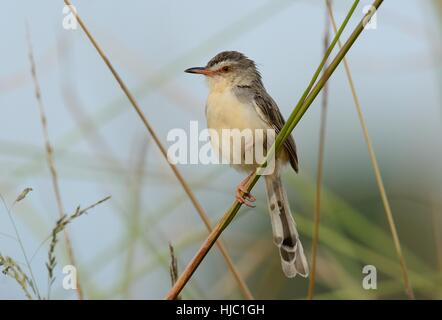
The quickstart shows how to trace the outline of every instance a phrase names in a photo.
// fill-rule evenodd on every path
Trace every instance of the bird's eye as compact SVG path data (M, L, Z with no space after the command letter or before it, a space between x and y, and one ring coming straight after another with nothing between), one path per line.
M223 66L225 67L222 67L221 71L222 69L222 72L227 72L231 69L227 66Z

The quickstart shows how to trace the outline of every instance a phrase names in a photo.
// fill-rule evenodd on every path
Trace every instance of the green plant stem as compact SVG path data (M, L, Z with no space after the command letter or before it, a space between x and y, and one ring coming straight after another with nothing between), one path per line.
M297 114L300 110L305 100L319 76L330 55L337 43L340 36L347 25L356 8L359 3L359 0L355 0L347 15L325 53L323 58L320 64L314 74L309 84L305 90L302 96L296 105L294 110L291 114L286 123L290 123L294 121ZM278 147L278 140L284 140L286 139L293 129L294 125L292 126L284 126L277 138L275 143ZM282 146L282 143L279 141L279 145Z
M392 235L393 241L399 261L406 293L409 299L415 299L414 292L409 279L408 270L401 246L391 207L385 188L380 170L377 159L370 136L368 130L359 97L358 97L353 79L347 59L344 57L343 61L344 67L356 108L368 150L369 155L373 168L377 185L379 190L389 226ZM331 5L327 0L327 10L335 32L336 32L336 24ZM342 44L338 41L339 46L342 47Z
M324 72L321 78L313 88L304 101L299 104L292 113L288 120L281 131L278 135L273 146L276 152L281 148L284 141L299 122L301 118L312 103L352 46L364 29L364 23L370 18L374 11L369 11L363 18L356 27L346 42L339 51L337 55L328 68ZM204 242L196 254L189 263L173 287L166 295L165 299L175 299L184 287L207 254L210 249L221 234L227 227L233 219L241 206L238 201L234 201L227 212L223 216ZM255 173L249 181L247 188L249 192L254 187L260 176ZM355 5L353 5L343 24L346 24L355 10ZM384 0L375 0L372 6L377 10ZM331 46L335 45L341 33L337 33L332 42ZM323 59L324 63L321 62L322 68L327 59ZM340 31L344 30L341 25ZM321 73L321 68L317 73ZM326 51L331 53L331 50Z

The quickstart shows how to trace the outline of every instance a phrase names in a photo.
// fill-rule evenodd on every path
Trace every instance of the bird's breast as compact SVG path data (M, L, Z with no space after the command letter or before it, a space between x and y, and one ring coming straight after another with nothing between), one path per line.
M207 108L206 112L208 128L217 130L228 129L264 129L267 127L257 113L252 102L248 103L239 100L231 90L210 92L207 102Z
M250 163L245 163L245 153L253 154L256 142L264 145L263 136L256 136L256 129L267 129L268 125L259 117L252 100L250 102L239 100L232 91L215 91L210 94L207 101L207 107L206 112L208 129L210 129L211 142L214 148L222 158L227 160L233 167L239 170L250 171L256 167L256 162L253 158ZM241 132L247 132L243 140L238 144L235 143L233 136L230 135L226 129L237 129ZM234 159L241 159L240 163ZM252 131L245 131L249 129Z

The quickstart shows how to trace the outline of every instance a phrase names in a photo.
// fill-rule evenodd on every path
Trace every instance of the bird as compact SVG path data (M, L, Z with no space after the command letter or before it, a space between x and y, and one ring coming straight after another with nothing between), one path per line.
M279 133L284 126L285 121L276 103L267 92L264 86L261 75L254 61L238 51L222 51L215 56L203 67L194 67L186 69L186 73L205 75L209 90L205 111L208 128L218 133L226 129L274 130L275 134ZM288 198L281 179L281 170L288 162L295 172L298 173L298 159L296 147L293 137L290 135L284 142L283 146L276 156L275 167L272 173L264 176L269 214L270 213L274 244L278 247L283 272L287 278L293 278L298 274L303 277L308 277L309 268L297 230L295 221L290 210ZM237 201L252 208L256 198L246 190L247 184L260 164L252 162L253 163L235 163L231 166L239 171L249 173L245 179L237 186L235 194ZM259 143L265 143L265 139L255 139L249 140L250 148L257 148ZM219 142L213 143L211 138L212 145L218 152L222 151Z

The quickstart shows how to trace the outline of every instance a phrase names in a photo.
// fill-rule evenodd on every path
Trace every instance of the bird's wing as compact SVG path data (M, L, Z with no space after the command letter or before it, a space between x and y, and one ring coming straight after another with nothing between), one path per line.
M276 134L279 134L285 123L285 121L276 103L266 91L261 86L260 90L251 86L238 86L235 93L236 93L239 99L243 99L248 101L252 100L257 112L262 119L266 123L275 130ZM298 173L298 160L296 146L293 137L290 135L284 142L284 147L289 156L290 163L294 170Z

